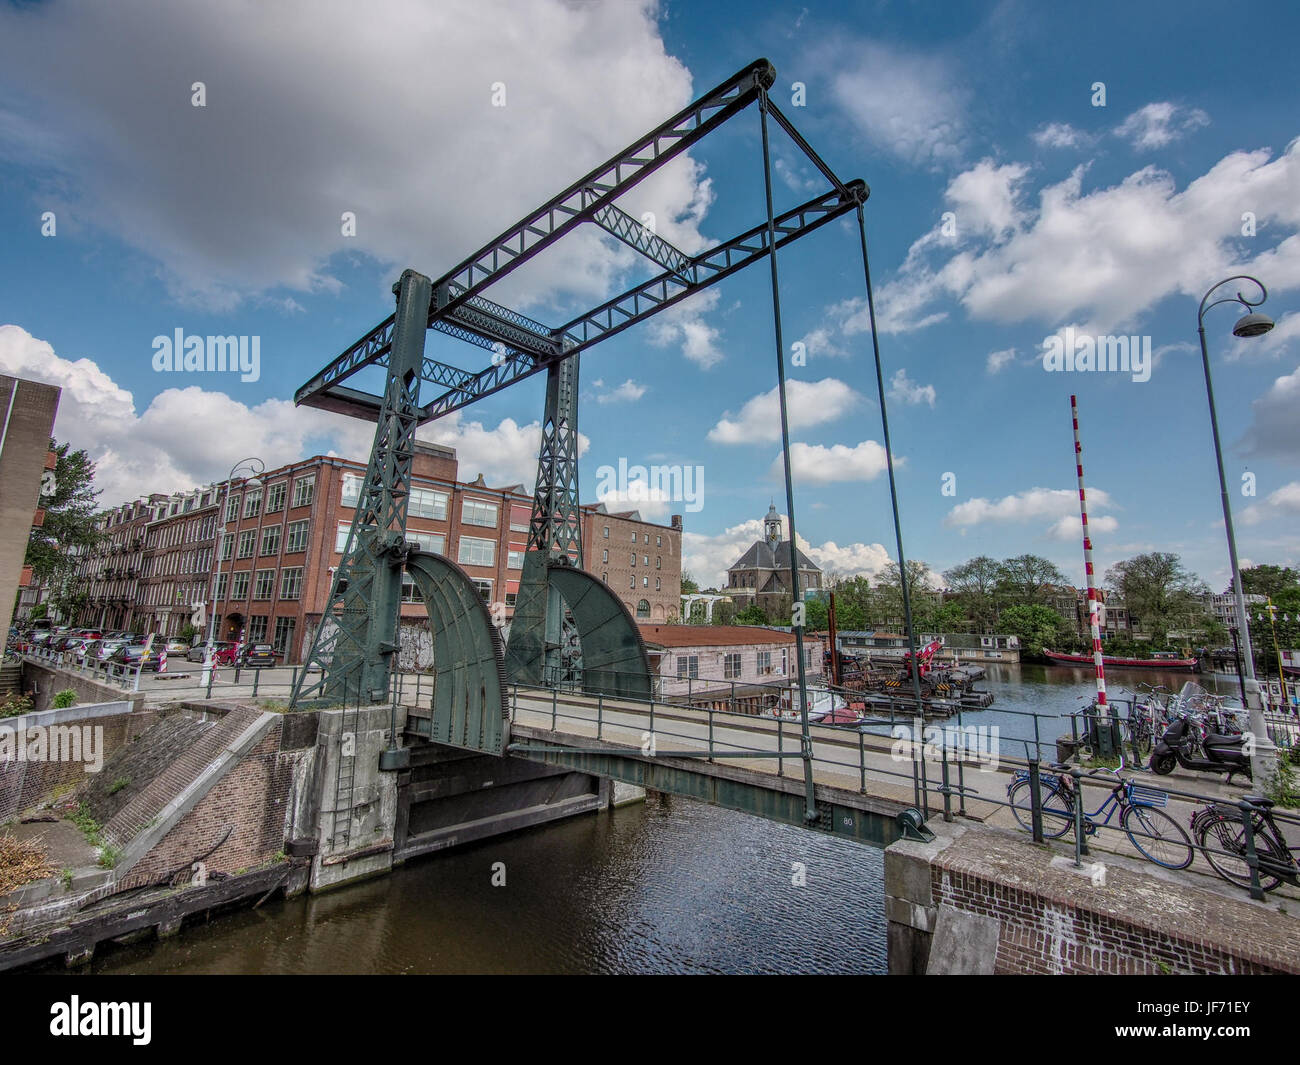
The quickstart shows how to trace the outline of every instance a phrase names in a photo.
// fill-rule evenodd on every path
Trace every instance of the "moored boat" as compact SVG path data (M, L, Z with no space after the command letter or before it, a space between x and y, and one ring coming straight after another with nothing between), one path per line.
M1185 671L1198 672L1200 668L1199 660L1194 658L1158 657L1145 659L1103 655L1103 665L1121 668L1150 668L1174 671ZM1065 665L1094 666L1094 659L1091 655L1075 654L1055 652L1044 648L1043 652L1052 662Z

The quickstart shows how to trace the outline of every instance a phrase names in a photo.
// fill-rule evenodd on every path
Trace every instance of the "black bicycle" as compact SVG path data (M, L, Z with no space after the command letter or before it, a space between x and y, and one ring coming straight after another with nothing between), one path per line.
M1251 883L1245 824L1240 808L1223 804L1210 803L1193 816L1191 825L1197 844L1219 876L1232 883L1249 888ZM1288 845L1282 836L1272 814L1273 801L1259 795L1247 795L1242 799L1252 807L1250 816L1261 889L1266 892L1274 890L1283 881L1300 887L1300 871Z

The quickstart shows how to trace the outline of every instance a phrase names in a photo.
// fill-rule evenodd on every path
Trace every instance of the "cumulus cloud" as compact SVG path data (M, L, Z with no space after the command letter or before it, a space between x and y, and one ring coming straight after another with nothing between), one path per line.
M1164 147L1191 131L1209 124L1209 116L1201 109L1181 107L1168 102L1152 102L1130 115L1115 130L1117 136L1127 140L1137 149L1154 149Z
M1021 184L1028 173L1028 167L1021 164L995 165L992 160L984 159L971 168L952 179L946 189L946 199L953 207L959 234L964 229L991 236L996 242L1018 228L1024 215L1023 209L1019 204Z
M1070 148L1079 146L1089 143L1089 136L1066 123L1051 122L1044 125L1031 134L1034 143L1041 147L1054 148Z
M224 393L193 386L163 389L141 412L131 392L121 387L91 359L62 359L49 344L13 324L0 326L0 371L58 385L62 390L55 428L56 437L86 451L97 464L96 486L104 490L99 501L107 507L152 492L180 491L224 478L238 460L256 454L271 468L317 454L334 454L362 460L370 453L374 429L371 423L310 408L296 408L288 401L273 399L249 406ZM464 418L459 410L420 429L417 437L457 448L462 478L473 479L480 471L493 484L534 483L540 424L519 425L507 417L494 428ZM579 435L579 454L588 450L589 438Z
M1252 402L1252 420L1236 449L1243 455L1253 457L1273 457L1293 460L1300 451L1300 419L1295 415L1300 406L1300 366L1292 373L1276 378L1267 392Z
M606 404L616 402L626 402L639 400L648 390L647 386L640 384L629 378L620 385L607 391L599 392L596 397L596 401L601 404ZM597 381L594 385L599 388L603 382Z
M333 291L342 283L332 258L342 252L438 274L689 101L694 94L689 71L663 47L654 3L582 4L545 0L525 5L464 0L428 4L378 0L362 16L347 0L291 0L273 5L238 2L236 8L126 0L115 4L0 8L0 142L5 150L40 165L60 221L100 228L158 263L173 294L223 308L268 290ZM578 241L561 243L492 291L494 298L523 305L564 297L593 302L607 296L611 280L640 257L590 226ZM702 167L683 157L629 193L622 206L636 215L653 211L658 232L690 253L704 244L698 227L713 197ZM205 82L206 107L191 107L191 84ZM355 237L342 234L342 212L356 213ZM505 106L493 106L493 84L501 83Z
M1284 517L1293 520L1295 515L1300 515L1300 481L1292 481L1271 493L1260 502L1245 508L1241 516L1241 522L1246 525L1256 525L1273 518Z
M921 385L910 380L907 376L905 369L899 368L892 378L888 395L890 399L908 405L917 405L926 402L932 409L935 405L937 396L935 388L931 385Z
M873 480L888 469L887 458L884 448L875 441L868 440L851 447L838 443L829 447L792 441L790 448L792 476L796 482L826 483ZM783 457L778 453L771 465L769 472L774 478L783 478ZM896 468L902 465L904 460L896 456L895 463Z
M966 528L990 523L1024 525L1048 521L1043 534L1056 540L1081 537L1077 490L1033 488L1023 492L1011 494L995 500L979 497L970 499L953 507L942 522L947 527ZM1109 494L1098 488L1089 488L1088 493L1089 522L1097 531L1112 532L1119 526L1112 516L1095 513L1113 505Z
M717 307L720 297L719 290L712 288L700 292L658 313L648 324L648 339L654 346L663 347L678 344L683 355L703 369L709 369L724 359L724 354L719 345L720 331L706 321L705 314Z
M793 431L835 420L854 407L862 398L844 382L834 377L816 381L788 380L787 385L787 408L789 429ZM726 413L708 435L708 439L716 443L739 444L768 441L780 439L781 431L778 388L774 388L748 400L737 414Z
M948 62L937 56L910 52L894 44L866 41L838 41L814 62L821 69L833 72L831 86L834 100L864 136L875 145L914 165L932 169L960 158L964 145L968 96Z
M1016 348L1011 348L989 353L986 362L987 373L995 374L1016 361Z

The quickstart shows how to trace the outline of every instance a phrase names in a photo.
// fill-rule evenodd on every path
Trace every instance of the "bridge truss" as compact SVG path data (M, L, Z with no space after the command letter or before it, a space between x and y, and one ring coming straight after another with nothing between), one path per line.
M856 212L866 254L863 206L870 192L863 180L840 180L768 96L776 70L760 58L586 175L435 280L407 269L394 287L397 309L296 390L295 403L377 421L375 440L344 554L292 700L292 706L373 703L386 700L398 642L401 574L407 566L424 590L437 650L456 659L435 664L443 683L434 699L433 737L442 742L503 754L509 744L508 683L551 683L574 662L565 655L567 625L581 644L580 688L590 693L645 697L652 688L646 656L634 619L614 592L582 568L577 447L579 357L581 353L765 258L771 267L790 539L795 540L776 251L851 212ZM509 641L504 648L468 577L451 560L430 557L405 539L416 427L543 372L548 379L528 543ZM614 201L753 104L760 114L767 217L757 225L696 255L687 255L622 210ZM656 275L559 326L547 326L487 298L486 290L569 234L589 223L612 235L659 268ZM779 125L827 182L826 191L779 215L773 211L768 120ZM428 358L423 349L428 328L492 351L490 365L474 372ZM368 367L386 371L386 388L377 395L349 386L349 379ZM816 820L805 700L803 730L808 821ZM795 626L800 693L806 685L802 624ZM340 781L352 771L340 758ZM792 589L799 588L791 552Z

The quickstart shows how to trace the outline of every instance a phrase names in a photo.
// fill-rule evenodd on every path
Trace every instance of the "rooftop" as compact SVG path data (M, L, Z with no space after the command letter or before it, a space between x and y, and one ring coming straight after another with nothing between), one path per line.
M649 646L668 647L740 646L758 644L771 644L784 645L796 643L794 634L759 626L711 625L643 625L638 625L643 638Z

